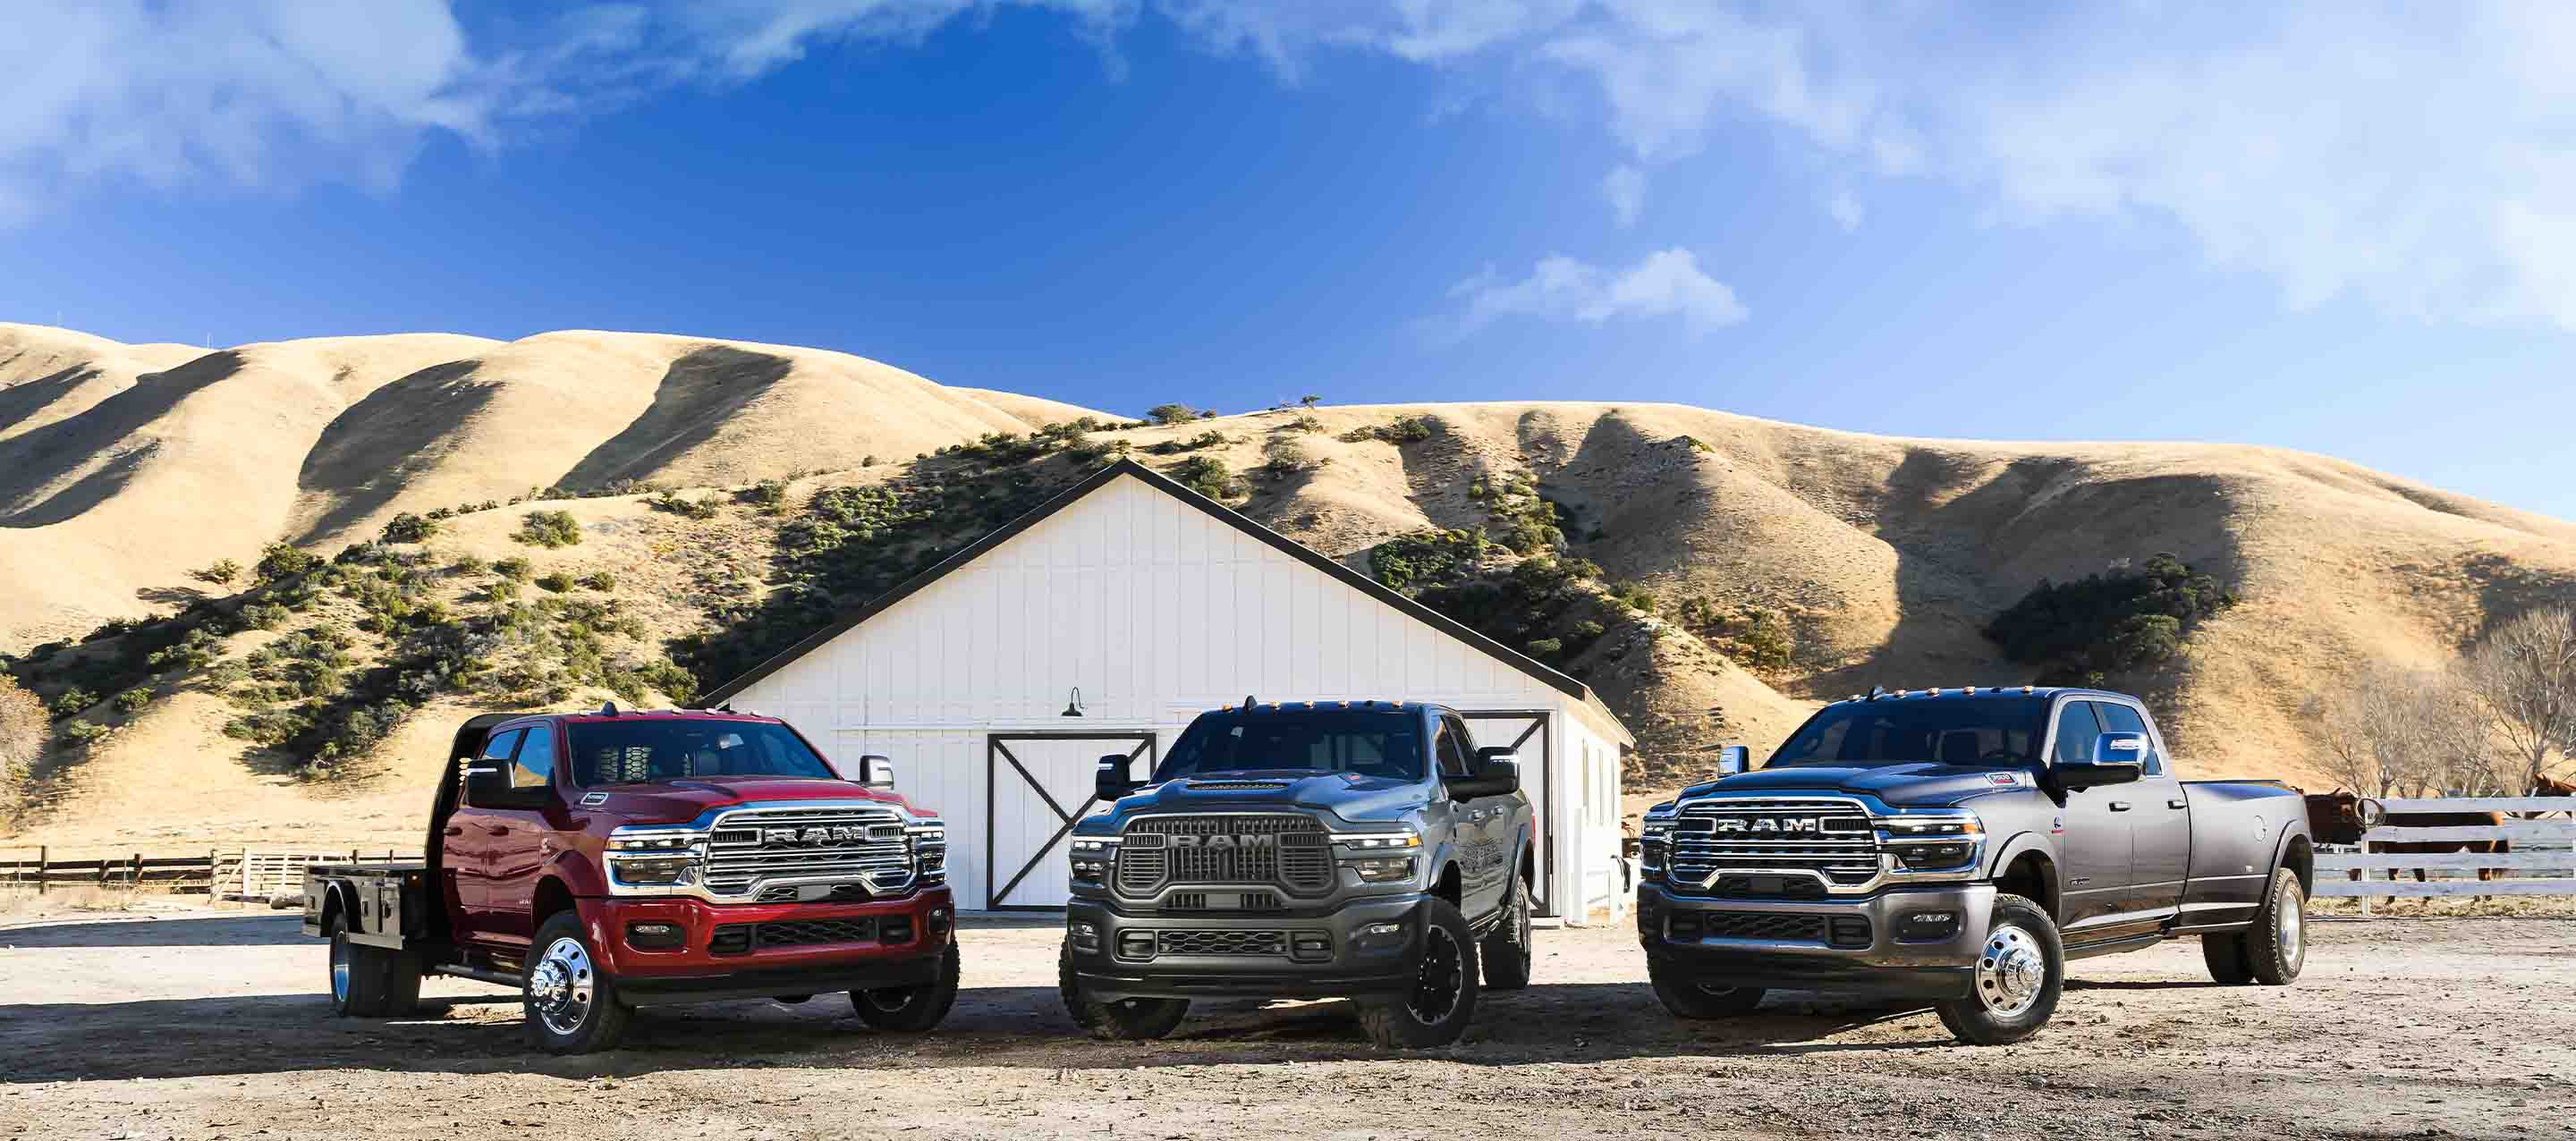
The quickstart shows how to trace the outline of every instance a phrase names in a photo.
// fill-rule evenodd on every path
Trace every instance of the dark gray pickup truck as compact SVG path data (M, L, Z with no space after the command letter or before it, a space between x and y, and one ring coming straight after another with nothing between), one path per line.
M2199 935L2209 971L2220 983L2288 984L2304 965L2303 906L2313 882L2312 844L2300 794L2276 783L2178 781L2143 702L2120 693L2025 687L1884 692L1830 704L1803 724L1759 771L1745 771L1743 748L1726 749L1719 777L1645 813L1638 923L1655 991L1671 1012L1689 1019L1749 1013L1768 989L1853 991L1930 1000L1956 1037L1975 1045L2016 1042L2043 1027L2057 1004L2069 961Z
M1182 732L1145 787L1131 780L1124 755L1101 759L1097 795L1109 809L1080 819L1070 835L1071 895L1060 965L1060 995L1073 1018L1099 1038L1158 1038L1173 1031L1196 998L1354 998L1369 1037L1383 1047L1448 1045L1465 1032L1482 986L1505 990L1527 985L1531 970L1530 911L1535 823L1511 749L1476 749L1461 716L1435 704L1375 702L1247 703L1202 714Z

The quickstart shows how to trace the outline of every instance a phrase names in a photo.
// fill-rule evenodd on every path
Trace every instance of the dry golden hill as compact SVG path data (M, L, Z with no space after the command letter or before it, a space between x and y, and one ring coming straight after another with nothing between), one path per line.
M1544 497L1561 515L1567 565L1598 564L1599 576L1567 587L1564 623L1601 622L1555 660L1597 687L1642 739L1630 792L1664 790L1705 772L1718 745L1772 746L1819 701L1870 688L2026 681L1979 631L2032 587L2168 552L2230 584L2244 601L2200 626L2172 666L2118 682L2156 699L2187 774L2322 780L2304 703L2373 662L2430 665L2456 652L2489 622L2540 602L2576 599L2576 526L2448 494L2317 455L2245 446L1963 442L1863 436L1663 404L1545 403L1351 406L1265 413L954 450L915 462L913 454L1086 413L1051 401L946 387L842 354L617 334L551 334L505 345L457 338L365 338L244 348L223 361L15 327L20 348L0 408L56 408L50 423L0 439L0 480L20 482L20 456L48 456L42 488L8 500L0 575L55 612L98 605L87 583L36 572L96 557L129 518L204 542L186 555L119 567L123 597L181 587L179 569L285 538L327 554L372 535L393 512L626 480L662 480L715 503L697 519L634 495L548 501L460 515L392 570L492 662L483 679L428 696L379 743L318 781L282 752L222 734L247 708L227 667L300 630L364 623L369 604L344 583L269 628L226 633L123 710L106 701L81 716L111 731L48 756L44 804L20 825L30 842L178 845L249 838L407 846L444 729L459 711L498 704L584 704L683 662L725 661L679 640L697 634L749 654L801 619L800 596L852 601L881 579L791 582L779 546L821 489L938 490L858 558L893 574L1000 521L1014 505L1117 447L1166 469L1213 458L1238 476L1233 503L1257 519L1365 571L1378 543L1444 528L1504 535ZM570 588L532 620L479 568L515 554L538 576L609 573L614 589ZM418 669L418 634L361 634L346 649L353 678L387 662ZM571 511L585 542L549 551L510 538L530 508ZM82 661L115 653L107 641L18 667L51 698ZM1757 656L1701 619L1768 614L1778 640ZM19 373L46 366L98 371L21 401ZM138 487L195 504L192 527L123 500ZM157 385L184 392L123 412L114 402ZM203 431L228 434L229 461L196 454ZM191 472L248 489L238 497L185 486ZM255 415L203 397L238 382ZM815 470L764 500L745 484ZM266 586L221 605L267 604Z
M646 334L558 331L507 343L448 334L324 338L203 350L167 345L129 346L58 328L0 323L0 650L13 650L148 611L194 569L227 557L247 563L270 540L330 549L373 536L392 515L525 495L533 487L582 492L629 482L736 483L907 457L994 431L1023 432L1038 424L1012 411L1084 414L1053 402L1013 397L999 403L852 355L808 349Z

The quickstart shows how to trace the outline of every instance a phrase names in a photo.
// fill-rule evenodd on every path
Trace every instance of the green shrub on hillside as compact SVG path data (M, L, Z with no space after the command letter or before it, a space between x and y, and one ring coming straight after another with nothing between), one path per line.
M58 694L48 705L56 719L71 717L97 703L99 697L76 686Z
M1151 407L1146 414L1148 418L1154 425L1168 425L1192 422L1202 418L1208 414L1180 403L1168 403Z
M523 527L511 536L516 542L551 548L575 545L581 543L581 529L576 519L568 512L560 510L528 512L523 517Z
M1516 646L1548 665L1563 667L1606 633L1592 589L1601 568L1585 560L1541 556L1522 560L1507 570L1484 572L1422 590L1415 598L1425 605L1508 646Z
M577 580L580 585L588 589L604 592L613 592L616 588L616 579L612 572L601 570L584 575Z
M273 603L255 603L244 607L240 612L242 623L249 628L264 630L275 630L286 624L292 618L292 612L285 606Z
M721 505L715 496L706 496L693 499L684 497L666 490L649 501L652 507L694 520L705 520L714 518L720 513Z
M1243 493L1242 486L1224 462L1209 456L1193 456L1174 468L1171 474L1178 482L1211 499L1222 501L1238 497Z
M1400 445L1426 441L1439 433L1439 425L1428 417L1416 416L1402 418L1388 425L1366 425L1354 428L1339 437L1345 442L1363 442L1372 440Z
M1469 566L1486 552L1488 541L1482 531L1460 530L1425 530L1392 538L1373 547L1369 552L1370 574L1383 584L1398 589L1418 588L1452 581L1464 574Z
M450 568L451 572L459 576L471 577L486 574L490 569L490 564L479 556L467 554L459 556Z
M2081 683L2102 675L2153 667L2179 655L2185 638L2202 621L2237 604L2237 596L2209 575L2194 570L2171 555L2159 553L2134 570L2122 568L2060 585L2045 580L1988 624L1984 633L2000 647L2008 660L2036 667L2035 680L2051 684Z
M153 696L151 689L139 686L126 689L118 693L111 701L115 709L122 713L130 715L139 712L150 704Z
M68 746L77 747L89 745L109 734L109 726L94 722L75 720L64 725L61 730L61 738Z
M551 573L535 579L535 585L551 593L561 593L569 591L574 588L575 582L570 576L560 573Z
M230 559L220 559L208 567L190 572L191 576L201 581L217 585L229 585L241 573L242 567L237 561Z
M397 515L383 527L380 538L384 543L423 543L437 534L442 526L436 521L408 511Z
M533 574L533 564L527 558L514 556L499 560L492 564L492 571L506 581L514 583L526 583Z
M319 557L299 550L287 543L277 542L264 546L261 558L254 568L255 577L262 582L272 582L309 571L323 563Z

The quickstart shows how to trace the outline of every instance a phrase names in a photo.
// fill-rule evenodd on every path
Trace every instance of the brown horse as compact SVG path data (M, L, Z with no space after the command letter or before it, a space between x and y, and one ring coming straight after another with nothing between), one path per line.
M2401 828L2471 827L2500 827L2510 816L2502 812L2386 812L2373 800L2363 806L2363 816L2370 826L2391 826ZM2501 855L2511 852L2508 840L2498 839L2476 840L2371 841L2368 850L2373 853L2426 854L2472 853ZM2481 882L2501 878L2506 869L2479 868L2477 874ZM2427 881L2426 871L2419 868L2413 873L2418 883ZM2399 871L2392 868L2389 874L2392 882L2398 879Z
M2525 795L2535 797L2565 797L2576 798L2576 785L2544 775L2536 775L2534 785ZM2576 813L2563 809L2551 811L2534 811L2521 814L2523 819L2541 819L2555 814L2576 817Z

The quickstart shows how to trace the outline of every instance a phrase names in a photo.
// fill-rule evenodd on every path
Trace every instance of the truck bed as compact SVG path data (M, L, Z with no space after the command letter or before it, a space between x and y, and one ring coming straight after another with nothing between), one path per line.
M426 861L344 861L312 864L305 867L302 927L307 935L324 936L327 916L336 913L346 917L350 942L401 951L427 937L433 926L431 919L441 903L429 881Z

